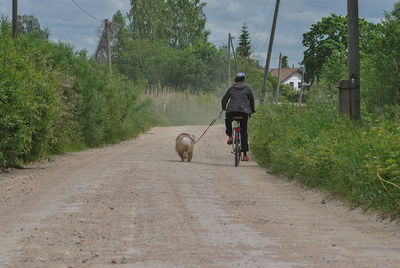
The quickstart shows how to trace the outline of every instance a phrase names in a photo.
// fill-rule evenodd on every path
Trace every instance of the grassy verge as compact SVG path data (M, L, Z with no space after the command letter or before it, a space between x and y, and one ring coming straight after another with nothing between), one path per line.
M336 110L336 106L312 103L306 107L299 107L290 105L259 107L250 127L251 145L252 151L260 163L267 167L270 172L278 174L283 173L309 186L322 189L333 195L348 200L352 205L380 211L382 216L395 218L400 216L400 159L400 107L391 107L390 116L382 117L364 116L363 121L355 123L339 115Z

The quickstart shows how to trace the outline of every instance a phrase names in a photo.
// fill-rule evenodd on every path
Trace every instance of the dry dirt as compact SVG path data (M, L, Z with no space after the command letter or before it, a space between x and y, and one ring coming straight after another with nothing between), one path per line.
M400 267L400 228L398 224L379 220L376 216L363 214L356 210L350 210L338 201L326 199L324 195L314 190L305 189L293 182L270 175L253 161L243 162L236 169L233 165L233 157L226 143L223 126L219 125L211 128L204 138L196 145L193 162L181 162L174 151L174 139L181 132L187 131L199 136L205 128L201 126L187 127L155 128L133 140L112 146L75 153L36 163L22 170L13 170L9 173L0 173L0 267L358 267Z

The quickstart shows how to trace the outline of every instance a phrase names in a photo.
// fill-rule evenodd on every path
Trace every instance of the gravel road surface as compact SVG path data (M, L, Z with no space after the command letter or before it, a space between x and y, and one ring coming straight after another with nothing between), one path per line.
M0 267L223 267L400 267L400 224L383 221L373 215L365 215L357 210L350 210L340 202L329 198L315 190L306 189L293 182L267 174L255 161L241 162L238 168L233 167L233 157L227 144L223 126L218 125L211 128L196 146L192 162L181 162L174 150L175 137L182 132L190 132L199 137L205 126L155 128L135 139L115 145L69 154L33 164L24 169L0 173Z

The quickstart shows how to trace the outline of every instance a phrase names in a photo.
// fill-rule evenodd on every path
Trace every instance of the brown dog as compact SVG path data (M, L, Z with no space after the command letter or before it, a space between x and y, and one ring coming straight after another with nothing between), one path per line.
M193 156L193 152L195 141L195 139L193 135L186 133L182 133L176 138L176 142L175 149L183 162L185 158L189 161L191 161Z

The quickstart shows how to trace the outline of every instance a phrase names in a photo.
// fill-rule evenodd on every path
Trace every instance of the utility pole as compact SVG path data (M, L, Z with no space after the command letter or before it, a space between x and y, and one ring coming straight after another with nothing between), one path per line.
M260 103L264 103L264 102L268 97L266 93L266 84L268 76L270 62L272 49L275 32L276 24L277 17L278 15L280 0L276 0L275 12L274 15L273 22L269 44L268 53L267 57L266 62L264 73L264 77L261 95Z
M12 5L12 36L15 38L17 36L18 28L18 2L17 0L13 0Z
M303 66L301 67L302 73L301 86L300 90L299 103L300 105L302 102L303 89L304 83L304 79L305 67Z
M233 44L233 38L235 38L231 36L230 42L232 50L232 51L234 58L236 66L237 72L239 72L239 68L236 54Z
M350 104L351 111L350 116L354 119L361 119L360 108L360 65L359 42L359 28L358 5L358 0L347 0L348 18L348 76L350 81L351 89L350 95L351 99Z
M111 54L110 40L111 26L111 25L108 19L105 19L105 27L106 43L106 47L107 57L110 73L112 72Z
M339 112L348 115L353 119L357 120L361 119L360 104L360 66L359 43L359 29L358 6L358 0L347 0L348 36L348 80L341 80L338 87L339 89Z
M279 98L280 82L280 75L282 63L282 53L280 53L279 60L278 73L277 88L276 100L276 104L280 103L279 102Z
M229 32L228 37L228 81L227 79L228 83L227 88L231 87L230 86L231 72L230 74L231 70L231 60L230 49L231 45L230 47L231 41L231 35Z

